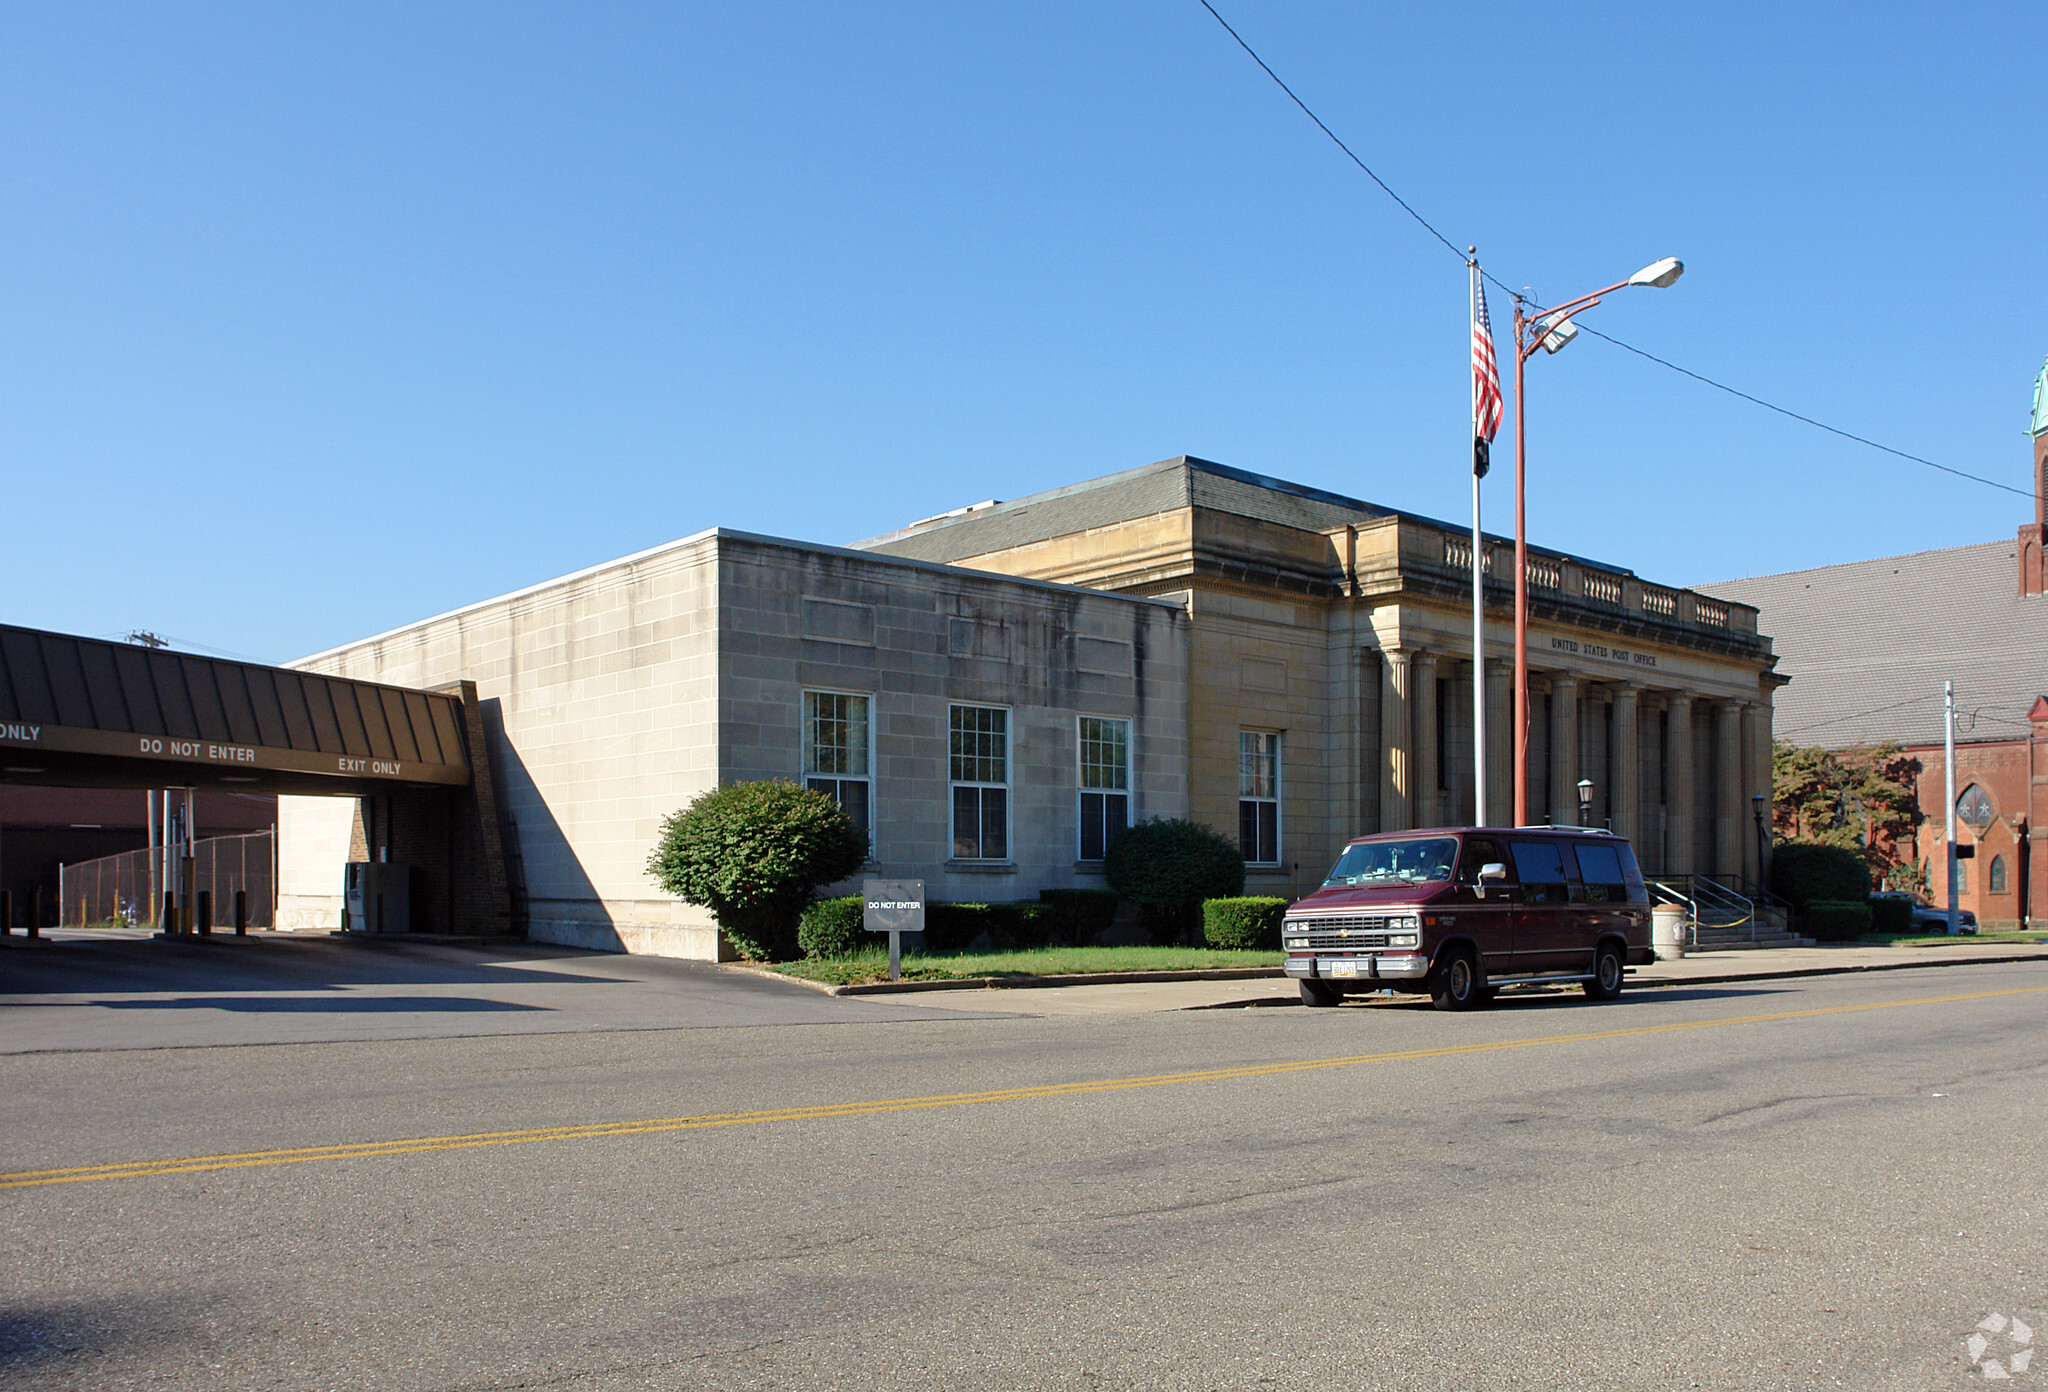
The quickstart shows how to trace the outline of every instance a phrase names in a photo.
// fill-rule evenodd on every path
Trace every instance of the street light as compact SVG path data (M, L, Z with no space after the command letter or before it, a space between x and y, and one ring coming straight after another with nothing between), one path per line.
M1583 827L1590 824L1590 810L1594 785L1590 779L1584 777L1576 784L1579 801L1579 825Z
M1604 296L1630 287L1669 288L1683 273L1683 263L1669 256L1639 270L1627 279L1532 316L1519 295L1514 309L1516 452L1515 483L1514 801L1515 825L1528 826L1527 764L1529 723L1527 640L1528 609L1527 580L1528 567L1525 512L1525 363L1539 347L1552 355L1568 345L1579 332L1571 317L1600 303ZM1591 785L1580 783L1583 800Z

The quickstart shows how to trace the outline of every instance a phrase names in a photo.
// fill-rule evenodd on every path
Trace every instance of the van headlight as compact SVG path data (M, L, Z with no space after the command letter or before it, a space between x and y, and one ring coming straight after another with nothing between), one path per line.
M1390 933L1388 937L1388 945L1392 948L1413 948L1419 946L1419 933L1412 931Z

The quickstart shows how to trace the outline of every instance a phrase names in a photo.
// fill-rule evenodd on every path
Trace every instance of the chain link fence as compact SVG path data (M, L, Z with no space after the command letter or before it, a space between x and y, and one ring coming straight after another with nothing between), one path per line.
M113 923L141 926L155 922L163 893L158 850L142 849L61 867L60 876L60 923L67 926ZM236 891L246 893L247 927L268 929L274 925L274 832L204 839L194 844L194 895L208 893L213 927L232 928Z

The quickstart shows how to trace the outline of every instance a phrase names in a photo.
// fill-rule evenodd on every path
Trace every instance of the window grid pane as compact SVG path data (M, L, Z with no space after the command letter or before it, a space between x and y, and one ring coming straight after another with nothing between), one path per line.
M950 758L951 782L999 784L1007 782L1007 710L953 705L951 713Z
M1270 732L1240 731L1240 796L1248 798L1272 798L1277 796L1279 734Z
M1107 791L1123 791L1128 789L1128 721L1083 716L1080 720L1080 778L1083 789Z
M866 777L868 773L869 697L816 691L804 693L804 770L807 775Z

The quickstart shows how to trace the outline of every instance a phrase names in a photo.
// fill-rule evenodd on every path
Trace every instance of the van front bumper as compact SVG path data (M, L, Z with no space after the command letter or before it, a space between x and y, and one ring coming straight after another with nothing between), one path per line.
M1285 963L1286 974L1291 977L1333 980L1415 980L1427 976L1429 961L1425 956L1413 953L1348 956L1290 956Z

